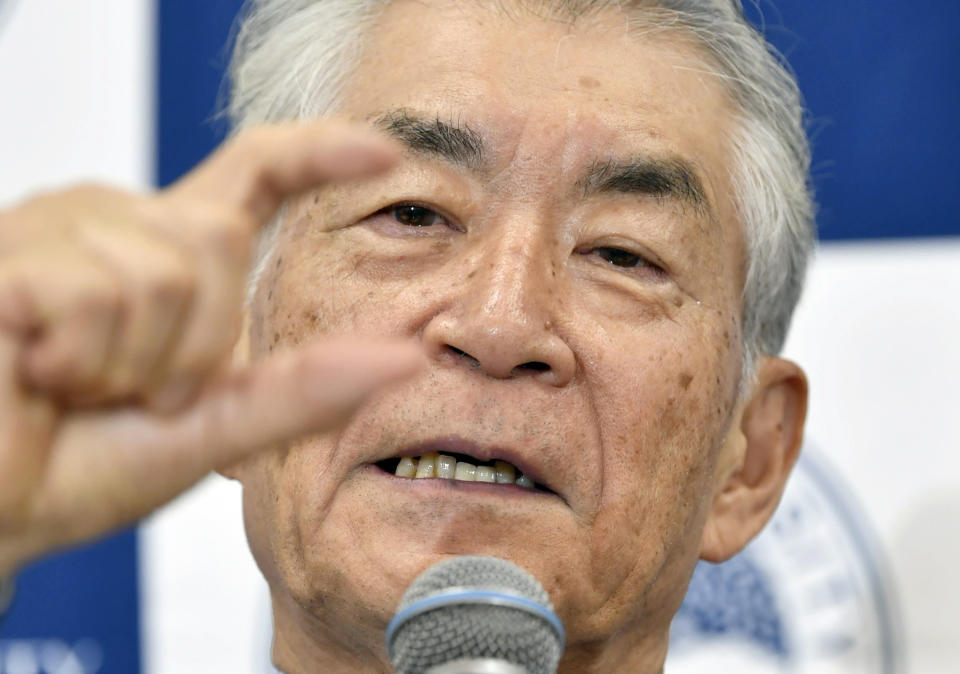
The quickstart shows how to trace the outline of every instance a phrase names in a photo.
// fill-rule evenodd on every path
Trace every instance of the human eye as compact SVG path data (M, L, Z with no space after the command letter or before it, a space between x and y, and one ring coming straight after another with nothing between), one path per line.
M440 224L449 224L444 217L435 211L424 206L413 204L398 204L390 207L387 210L389 214L396 222L406 226L415 227L430 227Z
M461 227L438 209L417 202L396 202L379 210L363 219L364 223L382 234L392 237L429 236L441 235L446 233L463 231Z
M639 253L615 246L597 246L584 251L586 254L594 256L609 266L621 268L638 272L654 274L660 276L665 274L664 269Z
M598 256L612 265L617 267L634 268L640 266L645 266L646 261L638 255L622 249L613 247L600 247L593 250Z

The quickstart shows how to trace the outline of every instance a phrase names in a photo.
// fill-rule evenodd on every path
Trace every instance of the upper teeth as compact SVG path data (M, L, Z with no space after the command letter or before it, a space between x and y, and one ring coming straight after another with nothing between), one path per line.
M519 486L532 489L535 485L530 478L518 472L513 465L505 461L497 460L491 465L476 465L463 461L458 461L454 457L437 453L430 453L417 458L407 457L401 458L395 472L396 476L408 478L437 478L505 484L515 484Z

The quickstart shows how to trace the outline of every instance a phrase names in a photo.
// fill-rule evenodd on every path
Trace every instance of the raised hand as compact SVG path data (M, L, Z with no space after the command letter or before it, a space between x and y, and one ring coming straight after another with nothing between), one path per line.
M136 195L100 187L84 187L40 197L0 214L0 577L41 553L120 527L162 505L208 473L260 448L340 424L369 392L416 370L422 357L411 344L346 342L318 344L234 370L227 363L241 326L246 277L255 236L286 198L330 181L357 178L388 169L397 158L395 147L372 133L341 122L325 122L258 128L232 140L176 185L156 195Z

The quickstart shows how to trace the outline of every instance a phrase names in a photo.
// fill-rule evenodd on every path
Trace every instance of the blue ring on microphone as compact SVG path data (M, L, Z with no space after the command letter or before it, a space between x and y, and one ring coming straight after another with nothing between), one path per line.
M502 591L484 590L454 589L428 596L413 603L396 614L390 622L386 631L386 642L388 653L392 658L392 643L396 632L403 623L420 614L446 606L470 604L475 605L500 606L517 609L544 619L553 629L558 639L561 651L565 644L565 631L561 621L552 610L540 603L520 595Z

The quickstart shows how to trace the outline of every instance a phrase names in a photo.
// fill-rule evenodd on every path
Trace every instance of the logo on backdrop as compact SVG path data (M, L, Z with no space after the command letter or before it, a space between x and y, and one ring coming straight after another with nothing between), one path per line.
M59 639L25 639L21 640L0 640L0 673L59 674L95 674L100 671L103 661L103 655L99 644L89 639L83 639L71 644Z
M711 671L719 661L728 669L753 674L793 673L902 674L902 641L894 605L895 595L870 526L837 475L816 451L805 447L773 521L742 553L722 565L699 564L684 602L673 623L667 671L677 674Z

